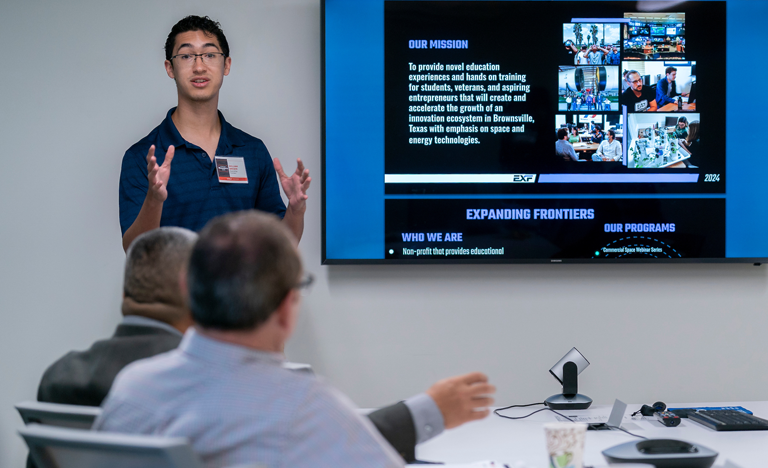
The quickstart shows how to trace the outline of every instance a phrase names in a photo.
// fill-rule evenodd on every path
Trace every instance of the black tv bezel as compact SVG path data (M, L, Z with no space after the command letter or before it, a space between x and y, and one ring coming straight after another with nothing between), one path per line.
M768 262L768 257L730 257L716 258L712 257L698 258L666 258L658 259L640 258L598 259L586 258L572 259L568 258L558 259L483 259L479 258L465 259L426 259L420 260L398 259L339 259L327 257L326 220L326 39L326 27L325 20L326 0L320 0L320 48L321 66L320 87L321 103L320 107L321 133L321 265L433 265L437 264L446 265L485 265L489 264L506 265L577 264L610 265L647 264L751 264L758 266Z

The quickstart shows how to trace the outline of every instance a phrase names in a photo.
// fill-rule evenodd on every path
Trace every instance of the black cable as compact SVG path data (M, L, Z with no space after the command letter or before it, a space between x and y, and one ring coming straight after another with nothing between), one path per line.
M534 414L547 410L552 412L566 419L571 422L575 423L577 422L568 417L548 407L543 408L530 413L524 416L516 417L508 416L500 414L499 411L507 410L512 408L527 407L545 404L543 403L536 403L520 405L512 405L505 407L495 409L494 414L505 419L516 420L524 419L533 415ZM606 423L606 427L617 429L629 435L646 440L647 438L630 432L618 426L608 426Z
M548 410L568 420L568 421L575 422L567 416L564 415L547 407L537 410L524 416L517 417L513 417L500 414L499 411L519 407L528 407L538 405L545 405L542 401L541 403L536 403L521 405L512 405L505 407L495 409L494 412L497 416L507 419L515 420L524 419L542 411Z
M543 408L538 410L537 410L524 416L516 417L514 417L502 415L497 412L499 410L495 410L494 413L498 416L507 419L515 420L524 419L542 411L548 410L550 408Z
M514 408L523 407L527 407L539 405L544 405L544 401L539 403L535 403L519 405L511 405L506 407L498 408L493 412Z
M523 419L543 410L539 410L530 414L526 416L518 417L512 417L503 415L498 412L501 411L513 408L518 408L534 406L539 405L544 405L544 401L539 403L535 403L519 405L512 405L495 409L494 412L497 416L507 419Z

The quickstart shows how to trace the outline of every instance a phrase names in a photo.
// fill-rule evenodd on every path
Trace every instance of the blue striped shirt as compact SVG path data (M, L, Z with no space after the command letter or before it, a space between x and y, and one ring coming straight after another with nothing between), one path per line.
M200 147L184 140L170 117L176 109L172 108L162 123L144 138L127 150L123 158L120 177L119 196L120 221L122 233L126 232L136 219L144 202L148 188L147 154L151 145L155 145L155 154L158 164L162 164L169 146L175 146L175 153L167 186L168 196L164 203L160 225L182 227L196 231L201 230L210 219L229 212L256 209L284 216L286 208L280 195L279 185L271 157L262 141L230 125L219 111L221 132L215 156L231 156L244 158L248 180L247 184L220 183L211 157Z
M118 375L103 406L103 412L94 425L95 430L126 433L186 437L208 467L220 467L244 464L261 464L269 468L316 467L320 468L403 467L403 461L366 418L361 417L345 397L313 376L281 368L283 355L260 351L211 339L189 329L177 350L131 364Z

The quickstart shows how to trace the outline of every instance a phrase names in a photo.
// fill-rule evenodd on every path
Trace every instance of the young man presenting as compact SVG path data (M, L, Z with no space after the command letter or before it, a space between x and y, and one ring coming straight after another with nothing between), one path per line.
M219 93L224 77L229 74L231 65L228 43L219 25L208 17L188 16L173 26L165 45L167 75L177 83L178 106L169 111L165 120L146 137L131 147L123 158L120 180L120 216L124 250L141 233L163 226L178 226L198 231L212 218L225 213L256 208L280 216L298 241L302 236L308 188L312 179L299 158L294 174L287 175L276 158L273 162L263 142L230 125L218 110ZM275 169L289 202L287 209L280 196Z

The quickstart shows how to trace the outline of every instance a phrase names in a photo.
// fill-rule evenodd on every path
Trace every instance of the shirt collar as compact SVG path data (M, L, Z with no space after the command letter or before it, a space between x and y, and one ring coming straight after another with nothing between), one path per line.
M135 315L128 315L123 317L121 324L127 325L131 325L146 326L158 328L168 331L178 336L182 336L182 333L177 329L173 327L166 323L153 319L141 316Z
M177 107L173 107L167 113L166 117L159 127L159 138L162 151L166 152L171 145L177 148L181 146L189 147L192 144L185 141L180 134L173 121L171 116ZM226 151L221 154L229 154L232 148L236 147L240 147L245 145L235 128L228 123L221 112L217 110L222 128L217 151L221 150Z
M182 138L175 125L171 117L176 108L174 107L169 110L165 118L159 127L159 141L161 148L157 148L167 153L168 147L172 145L177 148L181 146L186 146L187 142Z
M222 113L218 111L219 116L222 128L219 144L219 148L222 148L225 152L221 154L231 154L232 148L244 146L245 144L239 136L235 128L226 121Z
M185 334L179 347L182 352L195 358L207 361L222 367L234 367L240 365L260 362L281 367L285 359L283 354L279 353L264 351L224 342L207 337L197 332L194 328L190 327Z

